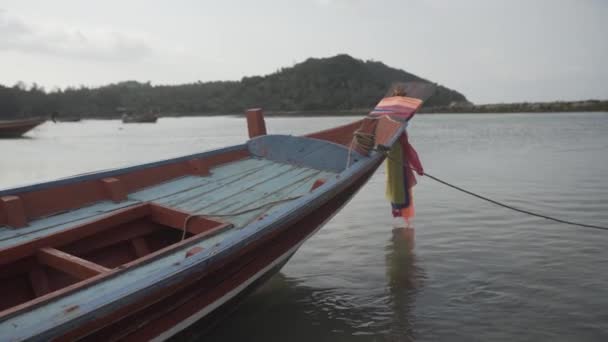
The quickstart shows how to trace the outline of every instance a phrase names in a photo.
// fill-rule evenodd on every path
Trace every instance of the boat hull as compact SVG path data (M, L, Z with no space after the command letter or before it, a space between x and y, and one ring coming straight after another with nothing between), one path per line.
M369 168L360 174L346 187L304 216L290 222L283 223L275 232L241 254L227 260L220 268L206 274L192 274L189 278L181 280L178 285L162 289L140 300L89 323L81 325L59 338L59 340L81 339L86 340L164 340L177 335L181 339L195 332L199 335L213 326L216 322L234 309L239 302L279 271L300 246L340 210L368 180L379 165L380 159ZM193 331L183 330L197 323Z
M17 121L0 123L0 138L16 138L20 137L30 130L34 128L44 122L44 120L20 120L22 121Z
M302 137L256 134L246 144L147 164L83 175L1 191L0 232L0 264L5 266L0 274L0 286L12 301L0 302L0 334L12 340L166 340L201 321L193 331L202 332L212 325L213 317L230 311L239 300L281 269L299 247L345 205L373 174L385 157L382 152L360 150L351 144L355 132L375 135L376 145L391 146L403 131L403 124L386 118L365 118L355 122Z

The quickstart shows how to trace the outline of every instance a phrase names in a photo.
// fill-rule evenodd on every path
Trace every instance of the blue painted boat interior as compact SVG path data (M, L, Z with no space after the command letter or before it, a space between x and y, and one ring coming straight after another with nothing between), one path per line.
M279 135L267 135L250 140L247 145L252 157L212 167L210 175L202 176L191 175L178 178L128 194L128 200L121 202L101 201L79 209L31 221L27 227L16 229L0 226L0 249L30 241L111 215L114 211L145 203L153 203L172 208L194 215L204 215L230 223L231 227L186 247L179 248L150 262L132 267L98 284L72 292L49 303L7 319L21 328L17 329L0 321L0 336L24 337L29 333L27 327L35 331L41 328L35 323L42 319L66 322L87 311L87 304L92 309L120 297L120 289L127 291L149 284L153 284L159 272L166 275L188 267L184 260L184 249L197 246L206 251L198 259L212 256L211 251L222 243L236 245L254 232L271 225L274 219L285 213L303 207L361 168L362 164L356 161L371 159L352 152L353 165L345 171L349 148L317 139ZM67 313L60 309L78 302L81 312ZM319 190L311 191L313 184L320 179L326 180L326 185ZM109 172L103 172L79 177L105 177ZM269 220L258 222L262 216ZM109 173L124 172L124 170L116 170ZM195 257L187 262L197 262Z

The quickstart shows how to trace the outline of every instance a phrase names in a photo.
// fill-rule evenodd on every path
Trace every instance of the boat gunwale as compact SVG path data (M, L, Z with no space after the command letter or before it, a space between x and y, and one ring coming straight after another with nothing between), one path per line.
M101 179L102 178L122 175L134 171L144 170L150 168L172 164L187 161L193 159L205 157L211 157L219 154L243 150L247 150L247 143L234 145L214 150L206 151L188 155L152 162L122 167L79 174L51 181L30 184L4 189L0 189L0 196L11 195L16 195L27 192L39 190L43 190L57 186L67 185L89 180Z

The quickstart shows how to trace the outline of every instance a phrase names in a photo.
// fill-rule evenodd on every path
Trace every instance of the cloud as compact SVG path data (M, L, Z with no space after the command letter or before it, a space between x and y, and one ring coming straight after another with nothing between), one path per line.
M108 61L140 61L152 53L152 49L144 38L112 31L99 29L86 31L68 27L43 27L30 24L17 17L11 16L5 11L0 10L0 50L13 51L29 54L40 54L71 58Z

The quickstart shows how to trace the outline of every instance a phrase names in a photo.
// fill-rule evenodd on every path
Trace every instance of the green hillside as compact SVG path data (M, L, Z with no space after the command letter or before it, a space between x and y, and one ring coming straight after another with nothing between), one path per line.
M0 118L32 116L44 116L56 111L61 115L88 117L116 117L119 108L135 111L147 111L152 110L169 115L241 113L247 107L261 107L270 111L327 111L371 108L385 93L393 82L421 81L430 82L405 71L389 67L380 62L359 60L343 54L328 58L310 58L303 62L265 76L245 77L239 81L200 82L180 85L154 85L132 81L118 83L96 88L69 88L48 93L36 86L28 87L21 86L5 87L0 86ZM426 106L446 106L456 102L468 102L462 94L439 85L435 94L427 101Z

